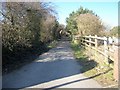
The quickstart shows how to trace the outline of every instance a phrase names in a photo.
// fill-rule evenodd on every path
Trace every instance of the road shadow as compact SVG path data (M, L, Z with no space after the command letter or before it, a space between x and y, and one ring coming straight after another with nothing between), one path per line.
M20 89L37 85L47 82L53 81L54 80L61 79L63 78L72 76L77 75L92 69L93 68L97 66L97 63L93 60L88 60L88 58L80 58L82 62L75 60L73 56L70 48L66 46L70 45L69 44L67 45L64 41L63 45L61 45L56 48L54 48L48 52L41 55L33 62L32 63L25 66L18 71L16 71L10 74L4 76L2 80L3 82L2 87L5 88L20 88ZM89 78L77 80L77 81L71 82L69 83L73 83L78 81L82 81L90 78L89 76ZM88 68L85 68L89 66L92 66Z
M97 74L94 75L86 78L80 79L74 81L68 82L63 84L57 85L56 86L43 89L44 90L48 90L58 88L62 86L63 86L74 83L86 80L91 79L92 79L99 76L103 74L105 74L112 70L112 68L109 69L104 72Z
M87 57L82 58L84 57L80 58L76 61L82 66L81 73L83 73L92 69L96 67L97 67L98 64L95 60L91 59L90 59Z
M7 75L3 77L2 82L3 82L2 87L5 88L24 88L36 85L47 82L58 79L71 76L73 75L80 74L80 69L81 67L75 62L71 59L71 60L64 59L62 60L56 60L48 62L49 61L41 62L35 62L24 67L18 72L14 72L16 73L10 74L8 77ZM27 66L27 70L26 68Z

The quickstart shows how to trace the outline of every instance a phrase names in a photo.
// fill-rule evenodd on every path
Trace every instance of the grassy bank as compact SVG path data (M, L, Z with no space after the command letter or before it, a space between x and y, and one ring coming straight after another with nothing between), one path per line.
M82 73L86 76L90 78L94 79L100 84L104 87L105 87L109 86L113 88L114 86L116 89L117 85L116 86L117 82L114 80L113 75L113 70L110 66L103 62L103 58L99 58L99 54L98 56L98 60L94 60L94 56L93 58L92 53L94 53L91 49L90 51L85 49L82 47L77 43L76 44L72 42L71 45L72 48L74 52L74 55L75 57L83 68L81 70Z

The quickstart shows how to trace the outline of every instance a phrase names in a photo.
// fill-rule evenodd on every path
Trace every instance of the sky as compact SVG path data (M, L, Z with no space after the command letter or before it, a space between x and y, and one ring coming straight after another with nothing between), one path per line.
M81 5L83 8L88 8L89 10L93 10L93 12L95 12L100 18L105 25L106 26L110 28L111 28L118 25L118 2L51 2L53 3L58 14L58 19L59 23L66 25L66 17L68 17L71 12L74 11L75 11L80 8Z
M58 19L59 23L66 25L66 17L68 17L71 12L74 11L78 10L80 7L81 5L84 8L88 8L89 10L93 10L93 12L95 12L100 18L105 25L106 26L110 27L111 28L118 25L118 1L120 0L83 0L85 1L81 0L42 0L44 3L44 1L47 2L52 2L54 6L56 11L58 14ZM33 0L24 0L24 1L28 2L33 1ZM33 2L38 1L40 0L34 0L35 1ZM18 3L18 1L22 1L22 0L17 0ZM120 6L120 1L119 3L119 8ZM1 1L5 1L7 0L3 0ZM15 0L13 0L13 1L17 1Z

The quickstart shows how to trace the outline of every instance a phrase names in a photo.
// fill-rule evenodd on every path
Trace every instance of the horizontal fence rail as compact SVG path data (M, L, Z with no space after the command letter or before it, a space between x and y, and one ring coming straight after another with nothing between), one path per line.
M109 64L110 59L112 61L114 61L114 55L113 57L114 51L114 46L113 42L114 44L117 40L117 38L113 37L98 37L97 35L93 36L89 35L90 36L86 36L80 37L81 43L83 46L87 47L96 51L95 53L95 58L96 56L97 58L97 54L96 53L100 53L101 54L105 57L105 62L106 60Z
M91 49L95 51L94 55L95 59L99 58L97 54L99 53L100 54L104 56L104 61L108 63L106 64L110 64L110 61L112 61L114 65L113 68L114 70L113 71L114 77L117 81L120 80L119 75L120 77L120 67L119 69L118 65L120 62L120 55L117 53L120 52L120 39L119 39L115 37L98 37L97 35L93 36L89 35L89 36L78 37L74 37L74 40L80 40L81 45L90 50L91 50Z

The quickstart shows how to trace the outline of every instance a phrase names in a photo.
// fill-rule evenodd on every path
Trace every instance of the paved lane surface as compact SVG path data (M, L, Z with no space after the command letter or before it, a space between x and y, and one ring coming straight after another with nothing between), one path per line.
M52 49L48 52L41 55L33 62L23 67L22 68L11 73L3 76L3 88L47 88L51 89L56 88L101 88L101 86L95 81L91 79L89 79L83 75L80 71L82 67L80 65L74 58L73 56L73 52L70 46L69 42L61 41L60 41L57 47Z

